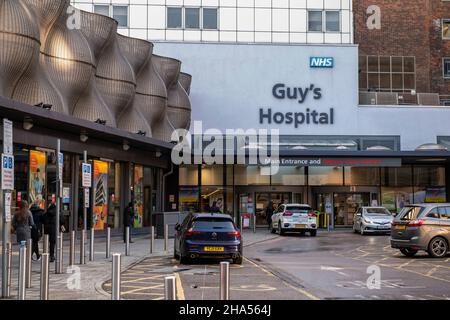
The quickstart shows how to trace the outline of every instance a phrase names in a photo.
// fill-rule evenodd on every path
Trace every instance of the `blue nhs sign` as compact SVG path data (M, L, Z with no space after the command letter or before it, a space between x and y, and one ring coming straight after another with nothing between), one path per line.
M330 57L310 57L310 67L313 68L333 68L334 66L334 58Z

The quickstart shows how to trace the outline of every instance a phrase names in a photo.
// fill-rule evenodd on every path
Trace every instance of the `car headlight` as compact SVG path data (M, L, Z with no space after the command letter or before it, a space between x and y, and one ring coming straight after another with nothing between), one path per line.
M364 222L370 224L372 224L372 221L370 220L364 219Z

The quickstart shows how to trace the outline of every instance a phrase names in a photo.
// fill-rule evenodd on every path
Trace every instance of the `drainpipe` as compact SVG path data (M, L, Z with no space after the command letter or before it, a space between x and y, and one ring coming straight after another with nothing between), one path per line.
M165 200L166 192L165 188L166 184L166 178L172 174L173 174L173 164L171 161L171 168L169 172L168 172L163 175L162 184L162 195L163 201L162 206L163 212L166 212L166 198Z

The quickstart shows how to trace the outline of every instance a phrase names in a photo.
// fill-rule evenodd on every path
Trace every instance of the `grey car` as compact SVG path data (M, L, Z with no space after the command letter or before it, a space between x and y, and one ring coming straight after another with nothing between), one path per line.
M450 233L450 203L442 203L438 204L427 204L409 205L403 208L401 212L396 217L392 225L391 240L391 244L392 248L400 249L403 254L409 257L413 256L420 250L426 251L431 257L440 258L444 257L449 253Z
M386 208L382 207L361 207L357 212L354 219L353 227L353 231L362 235L369 233L381 233L386 234L391 232L391 225L393 220L393 216Z

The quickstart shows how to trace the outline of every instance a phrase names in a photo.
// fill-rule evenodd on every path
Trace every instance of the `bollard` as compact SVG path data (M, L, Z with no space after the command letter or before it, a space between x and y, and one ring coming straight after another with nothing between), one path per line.
M74 230L72 230L70 236L70 244L69 261L69 265L71 266L75 265L75 250L76 234Z
M95 230L96 229L92 228L90 230L90 244L89 259L90 261L94 261L95 255L94 243L95 237Z
M111 255L111 249L110 251L111 245L111 228L109 227L107 227L107 231L106 248L106 258L109 259Z
M26 253L26 288L31 288L32 278L32 239L28 239L26 243L27 250Z
M155 229L154 226L151 226L151 230L150 245L150 253L152 254L154 251L154 243L155 239L154 234Z
M43 253L49 253L49 236L48 234L44 234L43 241Z
M43 253L41 257L41 266L40 293L40 300L48 300L49 292L49 254L47 253Z
M130 228L128 225L125 230L126 233L125 234L126 241L125 250L125 255L128 256L129 256L130 252Z
M165 300L177 300L176 297L176 281L174 276L168 276L170 277L165 277L164 282L165 286L164 290L165 296Z
M18 285L18 300L25 300L26 274L26 252L27 254L26 242L22 241L20 246L19 263Z
M60 232L57 241L58 241L57 252L56 269L56 273L58 274L62 274L63 272L63 241L64 237L62 232Z
M253 233L256 233L256 216L254 213L253 218Z
M327 214L327 229L329 233L330 231L330 226L331 218L331 214Z
M85 243L86 245L86 230L82 230L81 232L80 243L80 264L82 265L86 263L86 259L85 255L86 248Z
M164 233L164 252L167 252L168 250L168 224L165 224Z
M12 244L8 242L3 248L3 254L4 254L6 258L5 260L6 266L3 270L2 279L2 298L9 298L10 296L11 282L11 277L12 255Z
M229 266L230 266L229 262L221 262L220 265L220 300L229 300L229 287L230 281Z
M112 266L112 276L111 280L112 296L111 295L112 300L120 300L121 292L121 255L117 253L113 253Z
M243 216L241 216L240 219L240 232L242 235L243 231Z

